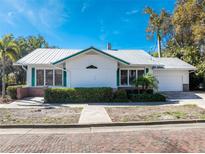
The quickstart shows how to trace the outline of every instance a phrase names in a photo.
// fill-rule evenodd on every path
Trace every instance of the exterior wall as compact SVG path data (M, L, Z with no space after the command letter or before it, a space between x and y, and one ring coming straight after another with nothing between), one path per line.
M21 99L25 97L43 97L45 92L45 89L47 88L33 87L25 87L21 88L17 88L17 99Z
M79 56L72 59L66 61L66 67L68 71L68 77L69 83L67 84L71 87L109 87L116 88L117 86L117 66L118 62L104 55L102 55L94 53L89 53L91 54L83 54ZM97 67L97 69L87 69L85 68L91 65L93 65Z
M188 90L189 80L189 71L181 70L154 70L154 74L159 81L159 90L162 91L179 91Z

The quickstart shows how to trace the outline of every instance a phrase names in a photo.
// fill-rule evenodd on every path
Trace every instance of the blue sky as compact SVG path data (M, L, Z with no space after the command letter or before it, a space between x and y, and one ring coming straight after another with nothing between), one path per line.
M176 0L0 0L1 3L0 8L0 35L2 36L8 33L12 33L16 36L43 35L50 45L54 45L61 48L85 48L90 46L94 46L101 49L106 48L107 42L111 42L114 49L143 49L147 51L153 51L156 46L156 40L147 40L145 31L148 21L148 16L143 13L144 8L148 6L152 7L155 11L159 11L163 8L167 9L172 14Z

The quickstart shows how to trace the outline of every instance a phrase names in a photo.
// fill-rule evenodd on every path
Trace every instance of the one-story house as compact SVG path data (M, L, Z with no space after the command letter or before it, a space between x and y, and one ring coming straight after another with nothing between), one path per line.
M158 91L185 91L189 90L189 72L197 69L195 67L177 58L156 58L142 50L111 50L113 49L102 50L92 47L83 50L61 49L39 48L17 61L14 65L21 65L26 70L27 78L27 87L72 87L70 88L78 87L102 87L123 88L128 88L133 87L133 81L137 78L148 72L153 74L159 80Z

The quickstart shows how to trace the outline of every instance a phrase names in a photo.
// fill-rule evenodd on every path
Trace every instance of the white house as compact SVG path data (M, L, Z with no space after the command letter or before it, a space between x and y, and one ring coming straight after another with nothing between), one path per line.
M189 84L189 72L197 69L195 67L177 58L155 58L150 55L142 50L101 50L91 47L83 50L61 49L37 49L32 52L19 60L14 65L20 65L26 70L27 74L27 86L32 87L42 87L46 86L55 87L110 87L114 88L123 87L133 87L132 82L137 78L145 73L153 73L159 81L159 91L184 91L188 90Z

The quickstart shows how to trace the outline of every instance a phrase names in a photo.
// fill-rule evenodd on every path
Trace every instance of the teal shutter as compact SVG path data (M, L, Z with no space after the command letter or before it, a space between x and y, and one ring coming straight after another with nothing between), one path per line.
M117 78L116 76L117 83L117 86L119 86L119 69L117 69L117 76L116 74Z
M63 86L65 86L66 88L67 84L67 73L64 69L63 74Z
M146 68L146 74L149 73L149 68Z
M35 68L32 68L31 76L31 80L32 86L35 86Z

